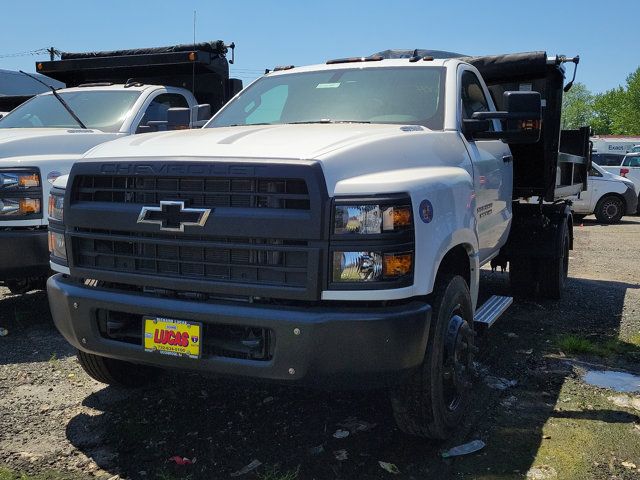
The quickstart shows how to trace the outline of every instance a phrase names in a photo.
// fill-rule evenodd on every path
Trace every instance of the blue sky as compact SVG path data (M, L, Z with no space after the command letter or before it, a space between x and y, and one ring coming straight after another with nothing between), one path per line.
M640 2L636 0L582 1L540 0L536 2L470 1L370 1L366 2L326 0L306 1L261 1L253 0L226 2L183 0L179 2L122 0L74 2L65 0L49 1L30 0L18 2L4 0L1 7L3 21L0 30L0 68L33 71L36 59L47 59L46 55L8 57L4 55L52 46L64 51L104 50L189 43L193 41L193 10L197 11L196 39L200 41L220 39L237 43L236 63L231 73L247 82L268 68L284 64L305 65L343 56L364 55L389 48L421 48L447 50L470 54L487 54L535 50L582 56L577 78L595 93L624 84L626 76L640 66L640 42L635 22L640 16Z

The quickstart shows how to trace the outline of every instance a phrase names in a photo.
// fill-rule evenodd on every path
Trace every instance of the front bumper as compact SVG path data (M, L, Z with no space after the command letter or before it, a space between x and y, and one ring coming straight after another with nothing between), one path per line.
M635 190L635 188L627 187L627 189L623 195L626 205L626 214L629 215L635 214L637 211L639 199L638 195Z
M49 274L49 256L47 234L47 230L45 226L34 230L24 229L14 229L0 230L0 281L19 279Z
M334 386L338 388L382 386L399 382L421 365L426 348L432 308L423 301L412 301L406 304L382 307L309 306L301 307L224 303L209 303L162 298L85 287L58 273L49 279L47 287L54 322L61 333L73 346L86 352L136 363L178 368L215 374L257 378L292 383ZM195 360L145 352L142 346L105 338L100 332L96 318L98 309L197 321L206 324L248 326L271 329L274 338L272 358L263 361L211 356Z

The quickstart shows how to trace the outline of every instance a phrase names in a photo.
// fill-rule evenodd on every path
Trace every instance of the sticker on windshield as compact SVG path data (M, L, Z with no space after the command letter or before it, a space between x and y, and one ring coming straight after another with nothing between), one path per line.
M339 87L341 83L340 82L336 82L334 83L321 83L316 86L317 89L324 88L337 88Z

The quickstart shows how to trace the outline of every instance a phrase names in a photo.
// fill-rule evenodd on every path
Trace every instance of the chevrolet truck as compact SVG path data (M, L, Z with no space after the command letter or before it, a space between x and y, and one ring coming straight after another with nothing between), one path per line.
M564 63L575 59L538 52L485 57L439 56L420 49L393 59L380 55L332 60L322 65L276 68L242 91L200 130L158 133L115 140L92 149L51 190L50 233L52 268L58 272L47 283L53 320L64 337L77 349L80 363L91 377L103 383L136 386L152 378L160 367L329 388L387 388L398 425L406 433L443 439L457 429L471 400L477 332L491 325L509 307L513 297L492 296L479 305L480 267L486 264L509 266L511 282L516 292L558 298L565 284L573 235L571 208L565 199L585 189L590 156L588 129L560 132ZM542 199L534 205L525 201L534 195Z
M220 41L201 44L110 52L62 53L62 60L36 63L36 70L64 83L71 88L56 89L37 95L16 108L0 120L0 267L0 281L14 293L22 293L35 288L43 288L50 271L47 238L46 203L51 185L58 176L69 173L72 164L94 146L116 138L185 125L200 127L210 118L211 108L218 109L240 88L237 81L229 78L225 44ZM24 74L30 82L36 83L39 77ZM190 109L188 118L184 121L184 112L176 109Z

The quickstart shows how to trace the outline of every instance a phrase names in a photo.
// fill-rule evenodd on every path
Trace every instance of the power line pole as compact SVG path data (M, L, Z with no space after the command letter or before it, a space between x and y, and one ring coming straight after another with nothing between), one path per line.
M57 52L58 51L54 48L56 47L52 47L48 49L47 48L47 53L48 52L50 56L50 60L53 61L54 61L55 56Z

